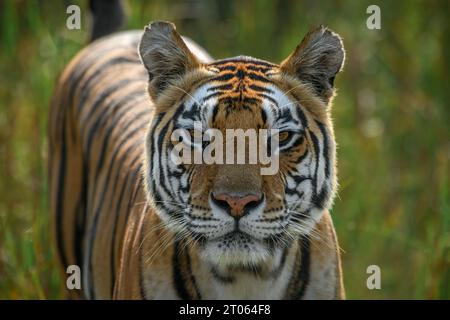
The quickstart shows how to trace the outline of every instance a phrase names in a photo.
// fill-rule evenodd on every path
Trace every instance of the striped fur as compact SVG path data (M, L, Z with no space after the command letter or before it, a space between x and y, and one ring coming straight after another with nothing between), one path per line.
M154 23L143 32L120 33L94 42L77 55L61 75L52 103L50 118L49 162L51 203L58 256L62 266L79 265L82 271L82 291L70 291L71 296L92 299L329 299L344 297L338 244L328 209L331 205L336 187L335 152L334 135L329 113L333 91L331 78L341 69L343 53L338 36L322 27L311 32L291 56L279 65L248 57L240 57L214 61L203 50L188 39L181 40L171 23ZM274 128L289 132L287 141L280 145L280 171L271 177L259 175L260 165L176 165L170 161L171 133L178 128L189 129L194 121L200 121L205 128L229 129ZM264 194L262 202L239 220L240 233L235 231L236 220L210 201L211 194L218 190L233 192L260 192ZM313 69L310 64L317 60L322 64Z

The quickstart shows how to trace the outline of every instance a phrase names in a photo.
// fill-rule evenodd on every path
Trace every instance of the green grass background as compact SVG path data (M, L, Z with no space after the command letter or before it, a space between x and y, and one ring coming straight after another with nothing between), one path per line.
M342 35L347 52L345 71L337 77L338 96L335 100L333 115L338 143L339 193L332 212L343 251L342 257L348 299L418 299L422 298L450 299L450 203L449 199L450 121L449 54L450 50L449 1L271 1L267 0L243 1L131 1L127 2L129 19L125 29L141 28L151 20L162 19L174 21L180 32L194 39L218 58L244 54L279 62L291 52L311 26L323 23ZM89 33L90 19L86 1L75 1L82 9L82 30L69 31L65 26L67 1L3 0L0 6L0 299L29 299L64 298L60 289L61 282L54 260L54 252L50 238L46 160L47 145L46 132L49 101L57 76L64 66L86 43ZM373 31L366 28L366 8L375 2L381 7L382 29ZM382 290L368 290L366 286L366 267L373 264L381 266Z

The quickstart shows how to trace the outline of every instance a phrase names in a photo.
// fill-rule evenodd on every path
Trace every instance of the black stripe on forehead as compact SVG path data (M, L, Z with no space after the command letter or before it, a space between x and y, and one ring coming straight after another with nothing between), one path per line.
M211 81L227 81L233 79L235 77L235 73L229 72L221 74L220 75L211 79Z
M266 83L273 83L273 81L266 77L265 77L253 72L246 72L246 74L250 79L261 82Z
M207 90L208 92L217 91L224 91L233 89L233 85L230 83L225 83L227 84L223 84L208 88Z
M246 69L251 71L260 72L265 74L269 71L273 70L273 67L269 67L257 64L243 62L239 64L245 66ZM236 71L239 65L237 64L228 64L230 62L226 62L228 63L224 65L216 66L214 66L214 68L219 70L219 72L230 71Z
M252 80L257 81L264 83L273 83L273 81L267 77L259 74L255 72L247 70L244 70L238 67L236 72L230 72L222 73L215 77L211 79L211 81L224 82L231 81L229 80L236 79L241 80L245 78L246 77Z
M277 65L263 60L261 60L246 56L237 56L239 57L230 58L217 61L210 63L209 65L220 68L221 65L223 65L231 63L240 63L252 65L262 67L272 68L277 67Z
M214 92L206 96L202 99L202 103L203 103L210 99L214 97L221 96L219 95L223 94L223 91L218 91Z
M250 89L256 92L260 92L269 94L273 94L274 93L271 89L254 84L252 84L248 86Z
M217 69L222 72L223 71L234 71L236 70L236 66L231 64L230 65L218 66L217 65Z

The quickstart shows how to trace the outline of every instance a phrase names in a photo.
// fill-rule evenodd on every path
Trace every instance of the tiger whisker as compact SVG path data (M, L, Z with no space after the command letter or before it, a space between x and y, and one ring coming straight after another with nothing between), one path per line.
M145 241L152 235L154 231L159 230L166 228L169 229L177 224L183 223L185 219L181 218L169 218L171 219L167 222L161 221L153 226L148 230L146 230L147 233L143 238L139 246L139 250L140 249Z
M147 264L151 264L153 262L153 258L160 255L160 253L165 251L169 246L173 244L173 240L177 240L178 234L175 234L171 232L168 232L160 239L161 243L158 247L154 250L152 255L146 259L145 263ZM182 219L177 219L180 220ZM184 230L186 229L181 229Z
M138 202L133 205L136 206L148 204L148 201L141 201L143 202Z
M300 86L304 86L304 84L301 84L297 85L282 93L285 95L286 95L290 92L297 88L302 87Z
M312 229L307 232L304 231L307 231L303 229L303 222L298 220L293 219L292 221L296 223L296 226L290 226L297 232L310 239L313 239L320 242L324 243L331 249L332 249L332 245L324 239L323 235L318 232L317 230L313 229ZM314 241L313 244L314 246Z
M201 105L202 104L189 93L183 89L175 85L173 85L173 87L183 92L193 99L200 107Z
M158 203L163 203L176 204L184 206L182 207L188 206L188 207L192 206L186 203L179 202L173 201L157 200L153 200L153 202Z

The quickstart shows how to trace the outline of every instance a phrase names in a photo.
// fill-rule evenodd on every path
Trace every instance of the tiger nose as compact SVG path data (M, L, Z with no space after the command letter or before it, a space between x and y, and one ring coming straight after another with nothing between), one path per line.
M212 199L215 204L220 207L226 211L232 216L236 218L240 218L249 212L249 210L258 206L262 202L263 198L263 194L251 194L243 195L235 194L222 193L218 194L212 194Z

